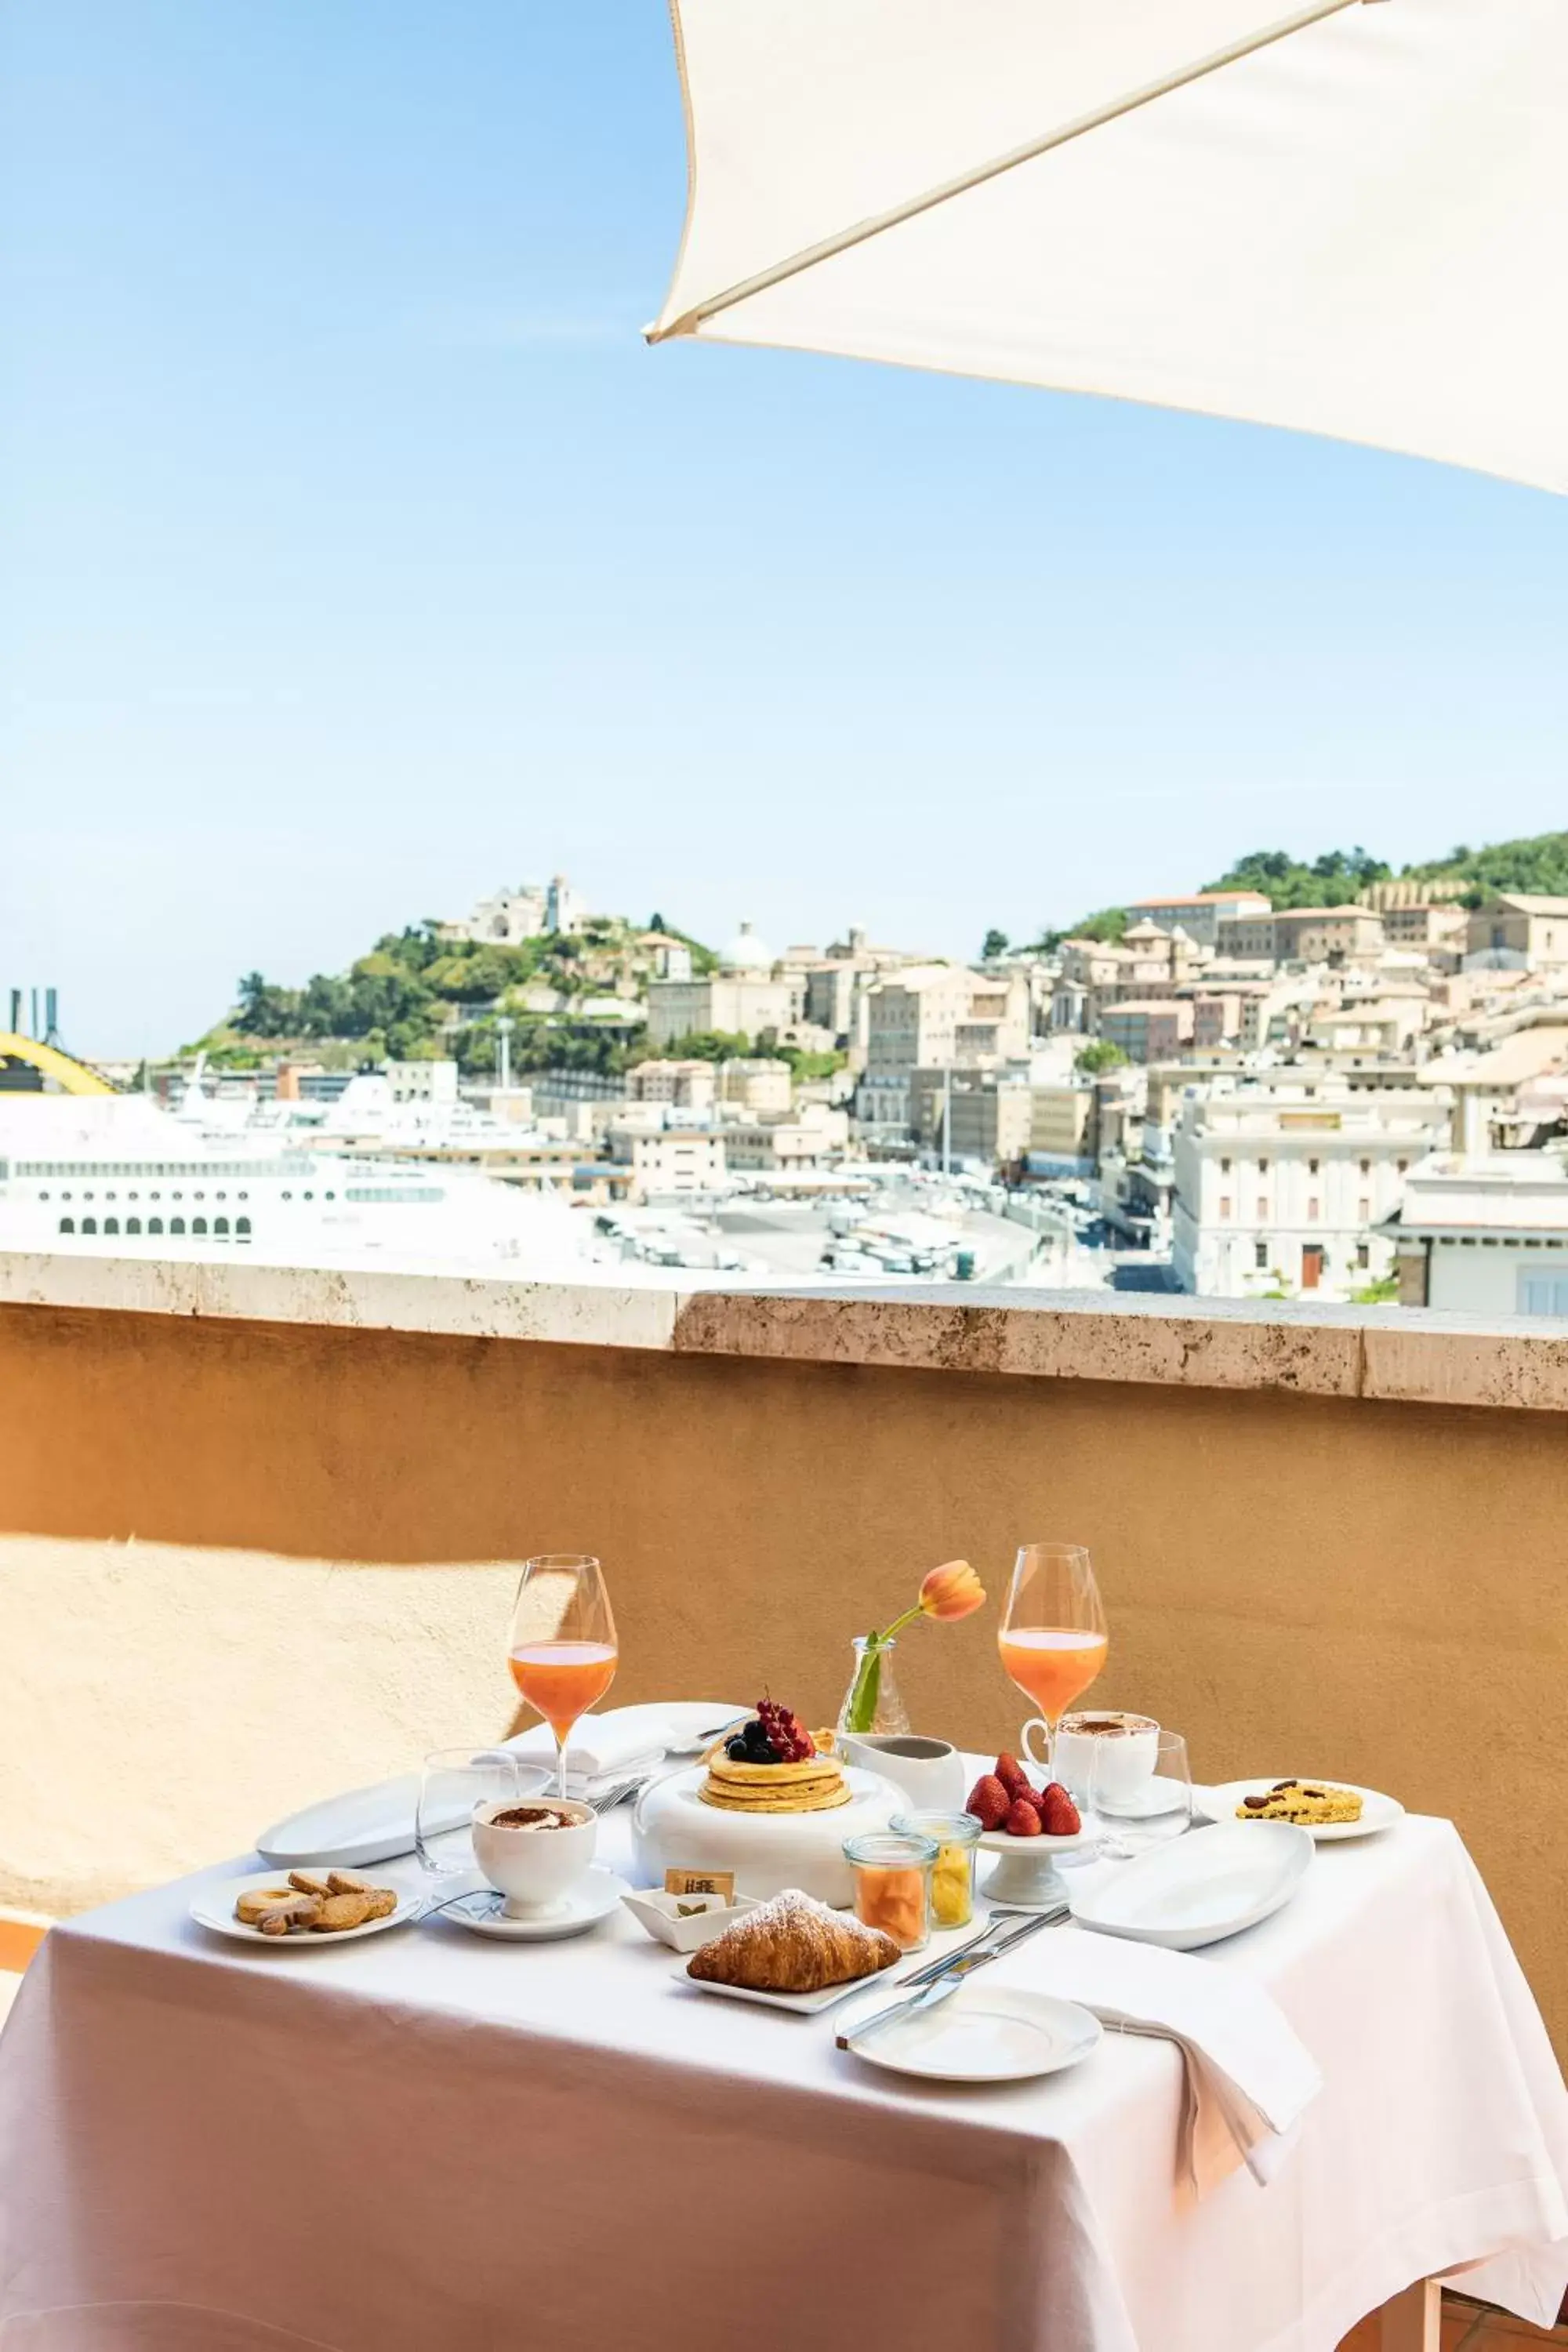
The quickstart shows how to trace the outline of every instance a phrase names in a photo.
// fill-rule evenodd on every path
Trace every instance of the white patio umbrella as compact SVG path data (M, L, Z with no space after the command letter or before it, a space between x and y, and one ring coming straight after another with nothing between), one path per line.
M650 341L682 335L844 354L1247 418L1434 457L1562 491L1568 488L1568 0L1321 0L1284 16L1271 0L671 0L689 120L689 203L674 281Z

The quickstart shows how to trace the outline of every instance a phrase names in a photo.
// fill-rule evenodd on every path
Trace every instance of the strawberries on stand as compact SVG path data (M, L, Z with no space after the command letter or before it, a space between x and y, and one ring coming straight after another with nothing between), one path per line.
M1021 1837L1077 1835L1081 1828L1081 1816L1068 1790L1057 1781L1037 1791L1015 1757L1005 1753L997 1757L994 1773L983 1775L970 1793L965 1809L981 1822L984 1831L1004 1830L1008 1835Z

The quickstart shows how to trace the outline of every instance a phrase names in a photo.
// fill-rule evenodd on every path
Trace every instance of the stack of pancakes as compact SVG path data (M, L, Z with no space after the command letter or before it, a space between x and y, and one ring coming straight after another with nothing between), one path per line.
M850 1802L851 1793L837 1757L821 1753L800 1761L766 1764L733 1761L721 1746L709 1759L707 1780L698 1792L701 1802L716 1808L750 1813L800 1814L832 1809Z

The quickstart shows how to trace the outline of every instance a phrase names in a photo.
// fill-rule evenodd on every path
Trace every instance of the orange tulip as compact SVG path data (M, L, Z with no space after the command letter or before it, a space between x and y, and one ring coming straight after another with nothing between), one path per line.
M984 1604L985 1595L977 1573L966 1560L958 1559L931 1570L922 1580L919 1607L924 1614L939 1621L954 1622L969 1615Z

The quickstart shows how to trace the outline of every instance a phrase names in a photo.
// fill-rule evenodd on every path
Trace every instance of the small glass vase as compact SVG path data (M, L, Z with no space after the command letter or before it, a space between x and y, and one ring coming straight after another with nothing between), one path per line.
M871 1636L854 1637L855 1666L837 1719L837 1730L853 1734L908 1734L912 1727L894 1678L892 1656L897 1642Z

